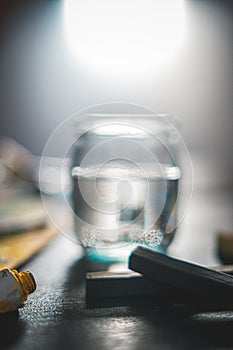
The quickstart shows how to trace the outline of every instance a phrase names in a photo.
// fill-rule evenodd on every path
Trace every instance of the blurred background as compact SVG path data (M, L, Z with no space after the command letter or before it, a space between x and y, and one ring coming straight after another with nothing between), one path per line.
M8 136L13 138L35 155L40 156L50 135L60 123L73 114L97 104L116 102L137 104L154 109L161 113L167 113L178 119L179 129L190 152L194 173L194 190L191 205L175 239L175 249L172 254L204 264L216 264L216 235L219 230L232 231L232 46L233 33L231 1L165 0L63 0L0 0L0 136ZM59 138L51 151L51 156L59 156L65 140L62 134L62 143ZM21 170L25 167L21 156L16 156ZM188 192L192 189L191 180L188 184ZM29 168L34 171L29 159Z
M179 118L181 132L190 152L194 167L195 184L199 186L215 184L232 186L232 36L232 8L231 1L165 0L160 2L146 0L128 1L36 0L0 0L0 89L0 134L13 137L36 155L40 155L50 135L59 123L81 109L97 104L115 101L135 103L153 108L162 113L168 113ZM59 155L59 143L53 153Z

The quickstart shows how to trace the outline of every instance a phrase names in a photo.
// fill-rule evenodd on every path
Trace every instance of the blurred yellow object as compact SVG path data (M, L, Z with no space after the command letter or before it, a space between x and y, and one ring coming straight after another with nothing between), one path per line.
M57 231L54 226L50 225L43 229L39 229L28 232L21 233L17 233L0 237L0 269L7 268L14 268L20 266L35 254L49 242L57 233Z

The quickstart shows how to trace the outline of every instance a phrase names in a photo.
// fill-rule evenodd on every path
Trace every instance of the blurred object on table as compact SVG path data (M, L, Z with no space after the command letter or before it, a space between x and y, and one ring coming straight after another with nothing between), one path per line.
M5 137L0 140L0 159L2 167L1 170L2 174L4 170L5 176L1 176L2 180L7 180L10 182L15 182L20 180L32 185L33 188L34 184L34 178L35 160L33 155L25 148L14 140L10 138L5 138Z
M34 255L42 249L57 233L57 231L54 226L48 225L46 228L42 229L33 230L29 232L26 232L18 234L17 233L0 237L0 269L7 268L16 268L20 266L28 260Z
M44 209L39 192L39 172L40 158L33 155L26 149L11 138L1 138L0 141L0 268L14 268L20 266L35 254L51 240L57 233L55 227L48 223L48 217ZM48 161L49 166L54 168L54 162ZM50 177L48 181L54 181L54 177ZM55 194L51 191L46 192L50 194ZM58 181L58 175L55 180Z
M42 204L39 194L27 192L23 190L12 188L14 189L2 189L0 192L0 235L24 232L42 228L46 227L48 219L45 211Z
M233 263L233 232L227 231L221 231L218 233L217 240L217 246L218 254L220 258L224 264L229 264Z
M60 182L62 181L62 185L65 190L68 190L70 182L69 181L69 169L70 159L63 159L55 157L43 157L42 167L40 169L41 157L35 156L23 146L12 139L4 137L0 139L0 186L6 187L10 185L24 186L29 189L38 189L43 192L50 195L59 194L60 192L61 186ZM65 177L63 171L63 176L61 180L61 170L62 166L65 170Z
M4 188L0 190L0 268L15 268L20 266L35 254L51 240L57 233L56 229L50 224L48 224L48 217L43 207L39 193L26 190L24 187L13 187L11 188Z

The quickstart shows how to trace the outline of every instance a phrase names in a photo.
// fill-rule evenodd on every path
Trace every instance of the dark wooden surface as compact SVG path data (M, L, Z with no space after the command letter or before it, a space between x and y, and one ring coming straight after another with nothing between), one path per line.
M185 306L171 305L168 300L126 300L117 306L106 305L90 306L86 304L85 299L84 279L85 271L106 268L101 266L87 264L81 257L81 248L59 234L55 240L22 268L31 270L37 281L37 289L35 293L29 296L26 306L17 313L0 316L0 349L13 349L17 350L38 349L92 349L96 350L113 349L180 349L233 349L233 311L229 310L222 311L200 310ZM174 255L181 256L200 263L215 264L219 262L216 254L214 242L214 234L218 228L228 229L232 223L230 194L222 192L213 196L211 192L194 196L189 213L178 233L171 250Z

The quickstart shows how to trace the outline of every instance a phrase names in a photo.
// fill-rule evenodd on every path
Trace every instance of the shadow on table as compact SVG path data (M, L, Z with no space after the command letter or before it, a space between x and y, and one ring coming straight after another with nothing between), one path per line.
M25 331L25 329L24 322L18 318L18 311L13 311L15 312L12 312L0 315L0 349L8 348L12 346L18 342L20 338L24 335Z
M54 345L63 348L74 348L79 344L80 349L104 349L108 348L115 349L152 349L156 348L167 349L180 349L225 348L229 349L233 348L233 311L207 310L203 307L193 307L181 304L175 305L165 298L145 297L137 297L103 300L96 300L92 306L85 301L85 294L80 294L80 287L84 288L85 272L90 271L96 271L105 270L107 266L102 264L98 264L82 259L74 264L69 271L66 282L69 287L62 306L63 314L56 341Z
M70 268L68 272L67 278L67 282L71 288L77 288L84 284L85 282L85 276L87 272L92 271L90 272L99 271L106 271L109 266L109 264L102 263L89 260L84 257L84 258L78 260L74 262L74 263Z
M233 349L233 311L209 310L204 310L202 306L201 308L184 305L159 305L159 307L153 306L146 306L141 305L132 307L132 310L136 311L138 315L140 315L153 330L159 329L160 337L154 338L155 344L158 339L162 340L161 345L164 344L168 345L172 349L183 349L192 348L196 349L209 348L214 349L218 348L221 349L225 348L229 349Z

